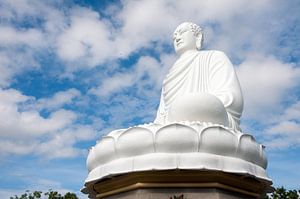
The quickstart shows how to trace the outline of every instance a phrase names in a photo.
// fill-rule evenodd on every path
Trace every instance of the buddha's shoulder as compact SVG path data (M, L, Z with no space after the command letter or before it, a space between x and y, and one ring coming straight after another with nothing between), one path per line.
M225 56L225 53L223 51L215 50L202 50L198 52L204 55L220 56Z
M199 51L202 56L209 57L210 60L216 60L214 61L223 60L227 60L228 58L226 54L222 51L216 50L202 50L200 51Z

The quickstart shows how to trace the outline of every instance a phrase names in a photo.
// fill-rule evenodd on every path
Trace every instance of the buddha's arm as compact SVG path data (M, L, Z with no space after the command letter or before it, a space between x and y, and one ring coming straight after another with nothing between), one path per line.
M166 118L166 114L164 102L163 95L163 90L161 93L160 104L158 109L156 119L155 117L154 123L161 124L165 124Z
M241 90L239 82L232 64L228 58L224 53L219 51L215 51L213 55L211 60L210 71L210 86L212 93L220 99L224 105L227 111L235 122L235 125L238 125L240 116L241 116L243 108L243 99Z

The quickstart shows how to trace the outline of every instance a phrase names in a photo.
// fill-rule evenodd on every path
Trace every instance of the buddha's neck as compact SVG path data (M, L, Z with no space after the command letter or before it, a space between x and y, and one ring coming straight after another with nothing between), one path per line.
M197 52L199 51L196 50L188 50L186 51L180 55L180 58L184 58L188 56Z

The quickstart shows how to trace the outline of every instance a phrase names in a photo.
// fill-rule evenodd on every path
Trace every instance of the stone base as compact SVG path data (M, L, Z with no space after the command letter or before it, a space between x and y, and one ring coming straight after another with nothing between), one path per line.
M241 199L241 198L245 199L249 199L256 198L256 197L238 193L234 192L232 192L220 189L137 189L139 190L130 191L118 194L112 196L104 197L104 199L201 199Z
M158 199L162 198L169 199L180 199L211 198L211 199L224 198L236 199L239 198L260 198L264 193L268 192L272 189L270 182L260 180L254 177L247 175L241 175L228 173L217 171L209 171L205 170L201 171L197 170L167 170L163 171L147 171L130 173L112 176L111 178L106 178L92 184L89 188L93 193L89 192L89 198L106 199Z

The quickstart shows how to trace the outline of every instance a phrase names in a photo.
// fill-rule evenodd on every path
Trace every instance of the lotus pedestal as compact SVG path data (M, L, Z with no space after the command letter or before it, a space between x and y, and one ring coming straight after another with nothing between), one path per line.
M87 165L89 172L82 192L89 194L89 198L120 199L158 199L163 198L170 199L180 198L184 199L205 198L233 198L258 198L264 193L270 191L272 182L266 172L267 162L263 146L257 143L251 135L240 133L219 125L198 123L175 123L163 126L150 124L113 132L101 139L90 151L87 160Z

